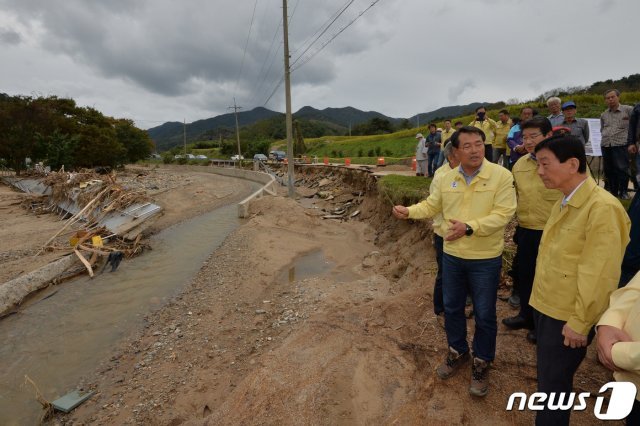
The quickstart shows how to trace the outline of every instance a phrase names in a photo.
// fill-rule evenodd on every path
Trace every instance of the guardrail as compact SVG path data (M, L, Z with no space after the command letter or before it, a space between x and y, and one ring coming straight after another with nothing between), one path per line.
M13 171L13 170L0 165L0 176L13 176L15 175L15 171Z

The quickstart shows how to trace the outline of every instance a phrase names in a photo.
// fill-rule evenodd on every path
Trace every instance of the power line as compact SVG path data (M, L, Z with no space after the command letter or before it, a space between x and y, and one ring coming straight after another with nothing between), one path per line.
M273 96L282 84L283 84L284 80L284 76L282 77L281 77L279 81L267 99L264 103L263 106L266 106L269 101Z
M309 37L301 44L301 48L306 45L309 40L310 40L320 32L323 32L306 48L305 52L314 44L316 40L324 34L328 29L339 17L355 0L349 0L346 4L337 11L330 16L328 20L324 23ZM284 81L284 77L281 77L274 87L264 103L263 102L263 106L266 106L267 104L283 83ZM292 18L299 3L299 0L294 7L294 10L290 19L289 20L289 24ZM282 18L280 22L282 25ZM270 65L269 69L270 71L271 67ZM273 59L271 64L273 64ZM266 74L265 77L266 80Z
M333 20L340 11L343 8L341 7L329 17L326 22L323 23L313 34L309 36L301 43L300 44L298 48L292 50L291 53L294 54L300 50L312 39L326 26L328 25L331 20Z
M300 58L318 41L335 22L347 9L349 7L353 4L355 0L351 0L340 10L339 10L335 16L329 23L320 33L305 49L299 56L298 59L294 60L291 66L293 67Z
M292 72L298 69L307 63L316 55L321 51L330 43L344 31L356 21L376 4L381 0L374 0L366 9L361 12L351 21L347 25L342 28L332 37L327 41L317 50L309 56L301 63L296 67L291 70ZM303 57L301 56L293 62L294 64Z
M258 0L256 0L254 4L254 6L247 38L245 43L243 55L241 63L240 71L237 78L234 90L234 97L237 90L237 87L242 74L244 64L246 55L247 48L250 37L251 32L253 25L256 10L257 6Z
M251 104L253 104L255 100L259 98L259 93L262 93L262 89L265 82L273 65L275 58L277 55L278 50L277 48L272 53L272 49L275 44L276 39L280 28L282 24L282 17L277 26L268 51L265 57L257 78L256 81L260 80L253 91L254 95ZM264 69L267 62L271 57L271 60L269 66L263 74Z

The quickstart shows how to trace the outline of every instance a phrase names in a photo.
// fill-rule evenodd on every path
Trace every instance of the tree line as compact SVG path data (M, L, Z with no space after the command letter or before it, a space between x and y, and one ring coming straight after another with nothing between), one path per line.
M67 170L85 167L107 166L114 167L148 157L155 147L146 131L137 128L131 119L118 119L106 116L94 108L77 106L73 99L52 97L11 96L0 93L0 160L19 174L26 168L25 159L29 158L34 162L41 162L56 170L64 165Z

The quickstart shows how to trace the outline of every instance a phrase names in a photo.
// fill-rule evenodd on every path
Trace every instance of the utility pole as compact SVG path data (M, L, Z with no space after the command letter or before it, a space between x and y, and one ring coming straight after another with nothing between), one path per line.
M227 108L230 109L234 109L236 128L237 143L238 155L238 160L240 160L241 156L241 148L240 143L239 128L237 112L238 110L243 108L236 105L236 103L235 96L234 98L234 105Z
M186 157L187 152L186 145L186 117L183 122L183 137L184 153L185 159Z
M417 128L421 127L420 126L420 114L417 114Z
M290 81L289 46L288 43L288 25L287 0L283 0L283 13L284 53L285 88L286 112L286 124L287 146L288 168L288 197L293 198L295 193L294 188L294 162L293 153L292 130L291 94Z
M351 137L351 120L349 123L349 130L348 128L349 132L349 136Z

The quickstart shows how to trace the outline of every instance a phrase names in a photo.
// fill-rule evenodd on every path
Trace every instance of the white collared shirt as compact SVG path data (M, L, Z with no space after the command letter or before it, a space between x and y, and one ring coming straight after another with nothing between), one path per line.
M579 183L570 194L564 197L563 198L561 204L561 209L569 202L572 197L581 186L585 183L588 178L587 176L580 184Z

